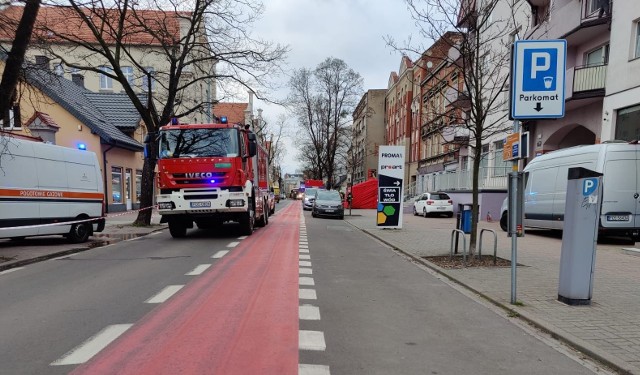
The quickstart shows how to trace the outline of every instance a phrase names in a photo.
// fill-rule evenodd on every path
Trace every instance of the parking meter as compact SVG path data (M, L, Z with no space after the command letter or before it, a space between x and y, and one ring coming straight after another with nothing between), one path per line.
M597 239L602 196L602 174L594 171L579 167L580 168L569 168L563 227L558 294L558 300L570 305L586 305L591 303Z

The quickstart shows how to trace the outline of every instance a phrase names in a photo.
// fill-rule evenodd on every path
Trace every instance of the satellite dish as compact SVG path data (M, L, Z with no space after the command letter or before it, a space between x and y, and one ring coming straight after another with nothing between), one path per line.
M427 68L429 68L429 69L433 67L433 62L429 61L426 63Z

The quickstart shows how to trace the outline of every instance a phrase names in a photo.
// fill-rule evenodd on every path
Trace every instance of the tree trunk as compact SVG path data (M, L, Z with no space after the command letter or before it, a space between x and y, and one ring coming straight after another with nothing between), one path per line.
M473 171L472 186L472 219L469 246L469 254L471 255L475 254L477 238L477 226L479 215L479 209L478 205L479 197L479 180L481 177L479 172L482 153L482 143L480 137L477 137L474 149Z
M145 159L142 174L142 182L140 204L140 210L136 219L133 224L143 226L150 226L152 214L153 209L151 208L154 204L154 180L155 174L154 172L157 161L156 154L157 156L157 148L158 144L152 140L147 146L148 148L148 155Z
M4 118L4 113L7 112L13 103L15 90L19 79L26 51L29 43L40 6L40 0L27 0L25 5L24 10L16 31L16 35L6 61L5 67L0 84L0 113Z

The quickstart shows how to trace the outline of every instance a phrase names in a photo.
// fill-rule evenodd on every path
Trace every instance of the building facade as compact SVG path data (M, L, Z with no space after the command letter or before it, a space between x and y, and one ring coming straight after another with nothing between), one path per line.
M356 184L361 183L372 177L376 176L378 165L378 156L379 146L384 144L385 132L385 125L384 106L387 89L371 89L364 94L356 108L353 114L352 135L352 146L349 152L348 160L350 165L348 173L351 175L351 183Z

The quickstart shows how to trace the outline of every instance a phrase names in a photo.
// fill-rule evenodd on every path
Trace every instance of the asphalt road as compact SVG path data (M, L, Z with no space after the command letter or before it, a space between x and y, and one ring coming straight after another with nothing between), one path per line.
M0 374L128 374L295 374L301 365L300 374L439 374L583 374L591 371L525 331L501 315L470 298L395 252L341 220L312 218L308 211L300 221L300 201L282 203L268 226L243 239L231 224L216 233L193 229L184 240L172 240L167 231L28 266L0 274Z

